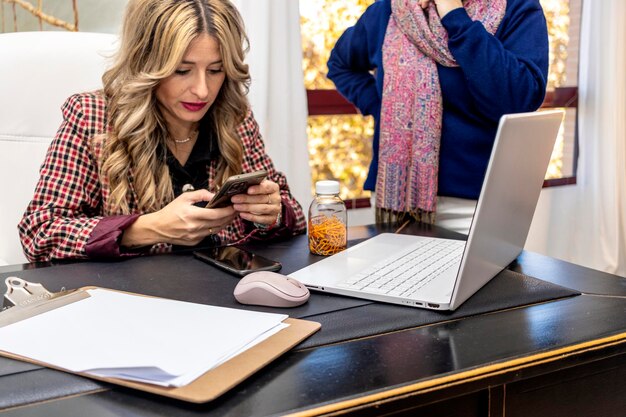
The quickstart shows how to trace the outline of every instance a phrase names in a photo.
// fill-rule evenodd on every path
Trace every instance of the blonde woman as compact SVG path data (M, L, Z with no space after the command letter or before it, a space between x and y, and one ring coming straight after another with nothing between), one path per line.
M131 0L126 9L119 51L113 65L103 76L104 90L74 95L62 107L64 120L48 151L34 196L18 226L25 254L31 262L67 258L108 258L150 252L168 252L175 246L220 245L235 242L250 236L265 238L294 235L305 231L305 220L301 206L291 195L284 175L277 171L267 154L246 98L250 77L244 59L247 41L240 15L228 0ZM250 187L246 193L233 196L229 207L212 209L204 207L228 176L266 169L269 175L261 184Z

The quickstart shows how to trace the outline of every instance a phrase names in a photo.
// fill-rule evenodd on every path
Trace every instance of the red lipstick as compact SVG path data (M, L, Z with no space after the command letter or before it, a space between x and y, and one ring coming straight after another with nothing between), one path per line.
M205 102L182 102L182 106L187 110L189 111L196 112L201 110L205 107L207 103Z

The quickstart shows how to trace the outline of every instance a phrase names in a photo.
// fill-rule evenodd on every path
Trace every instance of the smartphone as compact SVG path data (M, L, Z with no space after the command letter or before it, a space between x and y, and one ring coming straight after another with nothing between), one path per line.
M192 252L196 258L220 268L226 271L239 276L244 276L252 272L259 271L278 271L282 267L281 263L233 246L222 247L199 250Z
M260 170L253 172L236 175L229 177L207 205L206 208L221 208L231 205L230 199L233 195L245 193L250 186L260 184L267 176L267 170Z

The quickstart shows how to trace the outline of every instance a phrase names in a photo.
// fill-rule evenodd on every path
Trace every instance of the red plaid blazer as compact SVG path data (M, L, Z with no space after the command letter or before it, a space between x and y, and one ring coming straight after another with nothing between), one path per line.
M50 146L40 170L40 176L33 198L18 225L18 230L25 254L30 261L43 261L54 259L87 257L85 249L93 230L103 218L118 213L103 213L110 192L105 179L99 177L98 163L103 145L93 137L101 137L107 131L106 102L102 91L72 95L63 105L62 110L64 120ZM301 206L291 194L285 176L276 170L265 149L257 123L250 111L237 130L244 148L243 173L266 168L269 179L279 184L283 205L283 219L290 219L271 235L296 235L306 231L306 220ZM221 231L218 236L222 242L239 241L254 228L251 223L237 217L230 226ZM213 161L207 168L209 175L209 188L213 189L217 162ZM132 189L129 193L129 202L132 213L143 214L138 211L136 195ZM152 246L150 253L171 251L171 245L162 243Z

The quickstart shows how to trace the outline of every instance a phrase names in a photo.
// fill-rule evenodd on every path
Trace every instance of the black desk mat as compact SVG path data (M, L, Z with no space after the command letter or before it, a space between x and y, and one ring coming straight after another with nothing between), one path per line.
M322 323L322 329L299 345L295 349L310 348L455 319L554 300L579 294L575 291L509 270L504 270L454 312L440 312L380 303L340 296L314 293L305 305L290 309L244 306L237 303L232 294L238 278L195 259L188 252L168 255L144 257L111 262L91 262L67 264L0 274L0 284L9 276L16 276L32 282L39 282L52 291L92 285L185 301L229 307L288 314L292 317L308 319ZM101 384L65 374L0 357L0 385L11 391L7 384L10 379L37 386L36 392L17 397L7 397L0 391L0 408L89 391L100 388ZM299 236L293 239L272 244L256 243L248 245L250 250L280 261L283 265L282 272L286 274L323 258L309 254L306 236ZM5 291L4 285L0 285L1 293Z
M15 374L2 376L0 380L0 410L46 401L53 399L92 392L108 388L108 384L101 383L97 381L75 375L46 368L42 368L28 372L23 372Z
M3 357L0 357L0 377L16 374L42 368L41 366L28 363Z
M322 322L322 330L303 342L299 347L313 347L428 324L553 300L580 294L576 291L509 270L504 270L454 312L440 312L374 302L348 297L318 293L313 293L308 303L299 307L288 309L248 306L237 303L232 294L238 278L193 258L187 253L136 258L122 261L77 263L20 271L14 275L32 282L39 282L52 291L92 285L162 297L219 306L288 314L292 317ZM302 235L293 239L272 244L258 243L248 245L248 249L273 259L279 259L283 265L282 273L286 274L324 258L309 254L306 236ZM0 274L0 283L10 274Z
M310 314L300 311L294 312L293 317L308 319L322 323L322 330L298 345L297 349L309 348L421 326L482 314L535 304L578 295L580 292L538 279L506 268L457 309L453 312L442 312L375 302L369 302L350 308L344 305L341 311L337 310L319 314ZM269 246L257 243L247 245L248 249L267 257L280 260L283 265L281 272L287 274L324 258L309 254L306 236L300 236L294 239ZM333 295L334 299L344 301L352 298ZM320 293L313 293L310 303L314 303ZM263 309L263 311L277 312L284 309ZM349 242L353 245L363 240Z

